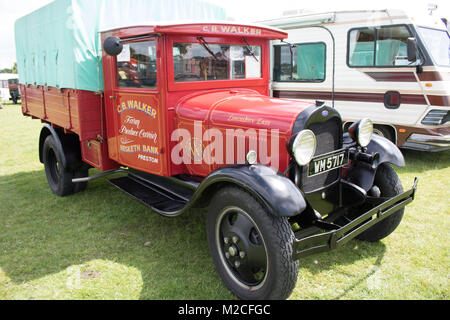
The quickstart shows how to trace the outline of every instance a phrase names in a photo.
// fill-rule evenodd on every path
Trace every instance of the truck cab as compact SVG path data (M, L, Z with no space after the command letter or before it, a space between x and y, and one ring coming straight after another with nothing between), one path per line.
M285 38L285 33L271 29L258 27L227 24L177 24L173 25L131 27L102 32L102 39L116 39L122 50L117 56L110 56L104 49L103 58L103 65L105 93L105 111L108 128L107 140L110 158L121 164L162 176L171 176L187 173L199 176L206 176L219 166L196 161L179 163L171 162L171 152L178 141L173 132L188 132L191 137L184 149L192 149L192 154L203 154L205 146L201 143L205 134L215 123L221 123L218 129L224 131L228 128L246 123L237 118L242 114L237 108L231 109L226 107L227 101L240 100L246 109L252 109L246 96L254 97L269 96L269 40ZM272 115L264 115L259 122L268 121ZM209 109L212 104L216 105L213 112ZM194 133L195 125L201 129ZM253 113L258 109L255 104Z
M22 109L25 115L40 119L45 123L39 140L40 155L51 190L58 196L66 196L85 190L89 181L118 173L109 182L165 217L175 217L195 208L206 208L206 233L212 259L226 287L241 299L284 299L289 297L297 282L298 260L304 256L335 249L355 238L375 242L391 234L401 221L405 206L413 201L417 182L406 192L391 165L404 166L404 159L397 147L387 139L373 135L373 123L368 119L358 120L344 135L342 118L337 110L324 104L270 97L270 41L285 39L287 34L277 29L259 26L230 23L194 23L132 26L101 31L101 65L104 92L93 92L71 88L54 88L21 84L24 94ZM99 169L100 173L89 175L91 167Z

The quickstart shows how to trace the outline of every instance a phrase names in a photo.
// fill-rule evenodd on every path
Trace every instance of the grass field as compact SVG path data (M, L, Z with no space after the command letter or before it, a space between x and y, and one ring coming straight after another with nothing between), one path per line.
M38 160L38 140L41 123L21 115L19 106L3 105L0 115L0 132L2 140L0 147L0 299L234 299L221 282L210 257L205 234L203 212L193 211L181 217L170 219L159 216L102 180L91 182L86 192L66 198L59 198L53 195L48 187L42 165ZM379 243L372 244L353 240L345 247L329 253L309 257L300 261L299 279L291 299L449 299L450 269L449 251L450 211L450 152L434 154L405 151L407 166L398 170L405 189L412 185L415 175L420 178L417 198L407 209L402 223L393 234Z

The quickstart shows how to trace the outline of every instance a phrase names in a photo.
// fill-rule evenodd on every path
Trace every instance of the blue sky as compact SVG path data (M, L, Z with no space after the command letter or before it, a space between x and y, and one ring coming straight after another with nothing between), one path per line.
M251 22L266 19L280 17L284 11L295 9L307 9L317 11L351 9L368 9L393 8L410 8L414 7L417 11L422 11L426 14L426 9L429 3L433 3L437 4L439 9L435 14L442 16L450 17L450 1L446 0L379 0L375 1L371 0L317 0L309 2L305 1L287 0L207 0L205 1L217 4L225 8L230 16L234 17L236 21ZM0 69L4 68L11 67L15 60L14 33L14 24L15 20L52 1L53 0L0 0Z

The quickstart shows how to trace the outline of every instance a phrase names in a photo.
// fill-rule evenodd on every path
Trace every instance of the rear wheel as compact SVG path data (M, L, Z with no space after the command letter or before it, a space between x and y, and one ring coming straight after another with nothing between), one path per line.
M73 183L71 179L87 177L88 175L88 166L82 163L75 167L75 169L71 168L64 168L62 160L63 156L62 152L64 152L57 147L55 139L51 134L46 139L43 146L42 151L43 152L42 157L44 164L47 180L51 190L55 194L62 197L83 191L87 188L87 182L79 183Z
M64 168L62 160L63 155L59 149L56 146L55 140L53 136L49 135L46 139L44 143L43 150L43 160L48 183L53 193L61 197L63 197L72 194L74 189L74 186L72 182L73 176L72 172Z
M73 178L75 179L80 178L84 178L89 176L89 166L82 164L81 166L73 171ZM88 183L89 182L82 182L80 183L75 183L74 186L74 193L76 193L81 192L86 190Z
M257 200L243 190L233 187L228 187L218 192L212 199L206 220L208 242L213 260L218 272L227 288L235 294L238 298L255 300L264 299L285 299L289 297L296 284L298 272L298 261L292 261L292 245L294 237L291 227L287 219L270 215Z
M12 95L12 100L14 105L16 105L18 102L18 97L14 92Z

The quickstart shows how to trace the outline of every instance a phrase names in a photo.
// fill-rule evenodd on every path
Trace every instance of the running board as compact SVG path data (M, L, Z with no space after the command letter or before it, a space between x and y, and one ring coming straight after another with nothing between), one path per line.
M159 213L166 216L175 216L188 204L188 200L179 197L175 194L143 180L129 175L129 176L108 180L113 185L122 191Z

